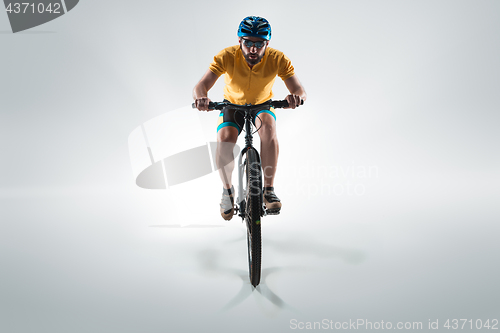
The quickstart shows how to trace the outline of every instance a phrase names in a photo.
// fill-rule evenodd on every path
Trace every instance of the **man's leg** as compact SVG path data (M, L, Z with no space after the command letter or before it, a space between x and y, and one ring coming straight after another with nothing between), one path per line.
M234 159L233 150L238 137L238 131L235 127L231 126L227 126L220 129L217 133L217 139L216 162L223 185L224 189L230 189L232 186L232 172L234 168Z
M274 179L276 171L279 152L279 146L276 133L276 122L274 116L266 112L261 112L255 121L257 128L261 127L258 132L261 140L261 160L264 178L264 192L263 194L265 207L268 214L279 214L282 205L280 200L274 192Z
M233 150L238 137L238 129L232 126L226 126L219 129L217 135L217 142L218 140L216 155L216 161L221 179L223 184L223 190L220 208L221 217L226 220L231 220L234 214L234 189L232 186L232 172L234 168L234 161Z
M262 112L255 120L256 128L260 128L258 132L261 140L261 160L264 178L264 187L273 187L279 152L279 146L276 133L276 122L274 118L271 114Z

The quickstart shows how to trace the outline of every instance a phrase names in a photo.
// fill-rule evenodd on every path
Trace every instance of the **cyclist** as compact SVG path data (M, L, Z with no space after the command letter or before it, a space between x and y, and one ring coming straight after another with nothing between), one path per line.
M239 26L237 35L239 44L224 49L215 56L207 71L194 88L193 95L197 109L201 111L208 111L208 92L222 74L225 74L225 82L224 95L225 101L235 104L261 104L273 98L272 87L277 75L282 79L290 93L285 97L292 109L296 108L301 102L306 100L306 93L297 76L289 58L280 51L268 47L271 36L271 26L266 19L255 16L248 16L242 20ZM233 149L244 123L243 115L228 107L220 112L217 130L217 142L216 161L223 184L223 192L220 208L221 215L226 220L230 220L234 214L234 190L231 179L234 163ZM275 214L279 213L282 205L280 200L274 192L274 180L277 164L279 148L276 133L276 117L273 107L256 112L253 116L253 122L256 127L260 128L258 132L261 140L261 160L264 178L264 203L267 211Z

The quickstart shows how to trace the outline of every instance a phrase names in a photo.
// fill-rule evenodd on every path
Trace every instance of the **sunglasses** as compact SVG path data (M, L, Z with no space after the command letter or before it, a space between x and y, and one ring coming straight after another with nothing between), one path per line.
M243 40L243 44L248 48L250 48L254 46L259 49L263 47L266 43L265 41L258 41L254 42L246 39L241 39Z

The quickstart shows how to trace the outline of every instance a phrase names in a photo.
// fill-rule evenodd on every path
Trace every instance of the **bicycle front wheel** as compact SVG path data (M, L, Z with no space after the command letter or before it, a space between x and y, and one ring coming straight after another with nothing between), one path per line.
M245 219L247 226L247 241L248 249L249 273L251 284L255 287L260 283L261 269L261 223L262 201L262 182L261 167L257 153L254 149L249 149L246 154L246 165L245 165L247 189L246 190L246 198Z

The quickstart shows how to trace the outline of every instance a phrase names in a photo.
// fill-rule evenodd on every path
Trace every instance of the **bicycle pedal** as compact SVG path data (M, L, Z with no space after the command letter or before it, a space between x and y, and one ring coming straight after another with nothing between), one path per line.
M279 215L280 213L280 208L276 208L272 209L266 209L266 215Z

